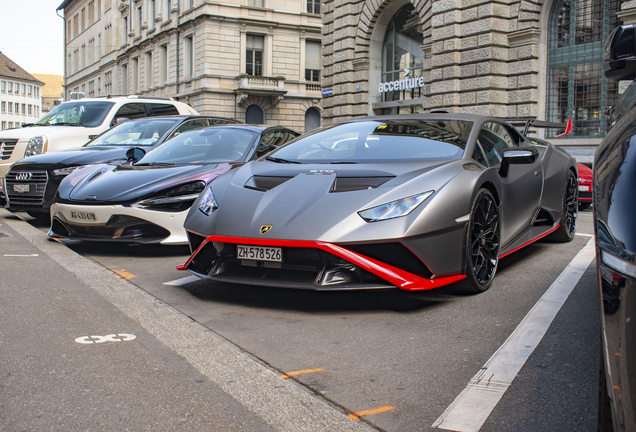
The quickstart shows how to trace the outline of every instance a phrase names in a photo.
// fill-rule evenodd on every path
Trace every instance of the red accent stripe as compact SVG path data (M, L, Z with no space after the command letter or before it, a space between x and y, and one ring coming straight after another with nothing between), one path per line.
M559 228L560 224L547 232L542 234L518 247L499 256L499 258L502 258L511 254L540 239L550 234L555 231Z
M562 137L572 132L572 119L568 119L567 121L566 128L565 132L554 137L556 138L554 139Z
M320 249L346 260L370 272L403 290L412 291L419 291L432 289L447 285L465 279L466 275L457 275L433 279L426 279L387 264L354 252L340 246L330 243L318 241L290 240L256 238L245 238L213 235L206 238L184 265L177 266L177 270L186 270L193 259L208 242L215 242L237 244L243 244L261 246L315 248Z

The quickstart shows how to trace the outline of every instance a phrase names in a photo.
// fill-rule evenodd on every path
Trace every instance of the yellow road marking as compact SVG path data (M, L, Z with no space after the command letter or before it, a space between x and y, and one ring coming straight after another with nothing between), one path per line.
M126 279L126 280L137 277L137 276L128 272L124 269L118 270L114 269L118 266L106 266L101 268L106 269L108 270L115 274L118 278L122 279Z
M297 371L289 372L283 375L280 377L286 379L292 376L308 373L323 371L325 369L320 368L318 369L313 369Z
M396 407L390 406L387 406L383 407L371 410L362 411L347 415L351 419L357 419L361 416L380 413L389 411L394 409Z

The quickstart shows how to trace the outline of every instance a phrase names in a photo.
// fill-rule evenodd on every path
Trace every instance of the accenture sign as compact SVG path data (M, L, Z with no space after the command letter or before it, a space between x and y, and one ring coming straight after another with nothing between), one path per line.
M420 88L424 86L424 77L414 78L410 78L411 70L404 68L404 74L405 78L403 80L379 83L379 93L390 91L409 90L409 89Z

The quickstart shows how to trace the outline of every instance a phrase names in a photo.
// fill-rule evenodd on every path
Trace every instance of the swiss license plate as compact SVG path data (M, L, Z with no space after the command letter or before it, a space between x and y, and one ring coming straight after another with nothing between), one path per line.
M89 212L75 211L71 211L70 214L71 214L71 218L79 220L92 221L96 221L96 218L95 213Z
M589 192L589 186L585 185L579 185L579 191L585 192Z
M274 247L267 247L243 245L237 245L237 255L238 259L261 261L282 262L282 248Z
M13 191L17 193L29 193L30 191L30 184L14 184L13 187Z

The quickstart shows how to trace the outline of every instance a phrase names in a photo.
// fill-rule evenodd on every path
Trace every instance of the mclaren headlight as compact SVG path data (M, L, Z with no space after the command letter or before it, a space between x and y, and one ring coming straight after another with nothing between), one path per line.
M618 257L604 250L601 250L601 259L604 264L613 269L625 275L636 279L636 265L633 263L624 259Z
M29 139L27 146L25 150L24 157L32 156L46 152L47 148L48 141L46 136L37 136Z
M149 198L138 201L132 204L132 207L141 208L151 210L178 212L187 210L193 203L205 187L205 182L201 181L188 183L173 187L161 193Z
M415 208L429 197L435 191L428 191L423 193L404 198L365 210L357 212L366 222L372 222L386 220L395 218L405 216L412 212Z
M84 166L76 166L72 167L67 167L51 171L56 176L66 176L70 174L83 167Z
M218 205L216 201L212 192L211 187L208 187L203 194L198 206L198 209L203 213L208 216L214 211L218 209Z

